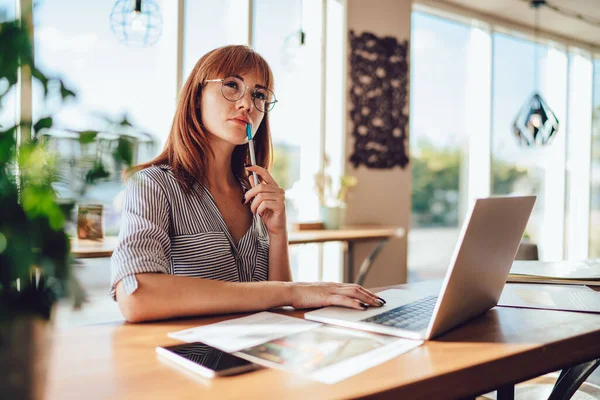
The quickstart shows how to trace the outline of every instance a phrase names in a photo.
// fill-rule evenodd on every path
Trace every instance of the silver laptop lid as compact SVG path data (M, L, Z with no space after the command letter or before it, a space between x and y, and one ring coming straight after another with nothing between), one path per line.
M465 220L451 263L445 277L439 297L433 313L433 317L425 336L428 340L478 315L495 306L498 302L535 202L536 196L520 196L518 197L495 197L476 200Z

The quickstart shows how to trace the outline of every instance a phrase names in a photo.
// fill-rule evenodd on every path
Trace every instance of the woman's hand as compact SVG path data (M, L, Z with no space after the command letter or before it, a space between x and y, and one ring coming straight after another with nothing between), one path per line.
M314 308L328 306L340 306L362 310L368 308L369 306L380 307L384 305L386 301L359 285L355 284L325 283L291 283L292 291L292 306L297 309L308 308Z
M270 235L278 235L285 233L286 227L285 193L284 189L280 188L267 170L259 166L249 166L245 168L250 172L254 172L259 175L262 181L259 185L255 186L252 178L250 181L252 188L245 193L245 204L252 201L251 206L252 213L260 215Z

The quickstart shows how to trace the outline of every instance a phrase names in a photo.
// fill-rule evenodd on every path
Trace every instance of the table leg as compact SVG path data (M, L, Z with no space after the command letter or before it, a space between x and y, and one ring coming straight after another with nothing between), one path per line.
M570 367L562 371L548 399L549 400L570 399L581 385L600 364L600 359L595 360Z
M354 281L353 276L354 254L354 245L353 241L349 240L348 242L347 240L346 255L346 271L345 275L346 282L351 283Z
M499 400L514 400L514 386L513 384L509 384L499 388L497 391L497 395L496 399Z

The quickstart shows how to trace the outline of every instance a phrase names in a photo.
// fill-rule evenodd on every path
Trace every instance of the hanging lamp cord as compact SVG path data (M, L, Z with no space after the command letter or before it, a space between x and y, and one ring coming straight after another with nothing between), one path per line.
M541 5L545 6L550 9L557 13L573 19L576 19L583 22L595 27L600 27L600 19L588 17L581 13L559 6L552 2L549 2L545 0L520 0L520 1L529 3L533 7L537 8Z
M535 9L535 15L534 38L534 64L533 62L534 70L534 91L538 93L538 49L539 45L538 41L539 29L539 7L546 4L545 0L531 0L529 5Z

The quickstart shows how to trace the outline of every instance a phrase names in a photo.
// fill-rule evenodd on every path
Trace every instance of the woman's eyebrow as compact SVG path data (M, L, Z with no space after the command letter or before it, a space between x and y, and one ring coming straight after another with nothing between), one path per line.
M265 86L260 84L256 84L255 87L256 88L269 89ZM238 75L235 75L233 76L243 81L244 82L245 82L244 78L242 76Z

